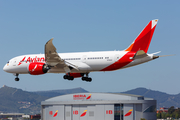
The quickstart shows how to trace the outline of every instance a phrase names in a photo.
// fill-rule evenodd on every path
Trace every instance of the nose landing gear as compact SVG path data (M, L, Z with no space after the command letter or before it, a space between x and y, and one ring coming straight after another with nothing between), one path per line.
M19 81L19 77L18 79L19 74L17 73L13 75L15 75L16 76L15 81Z

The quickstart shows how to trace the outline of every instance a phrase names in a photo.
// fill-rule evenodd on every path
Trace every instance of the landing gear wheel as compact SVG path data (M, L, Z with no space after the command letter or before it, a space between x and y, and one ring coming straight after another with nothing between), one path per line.
M87 82L91 82L92 80L92 78L87 78Z
M17 73L13 75L15 75L16 76L15 81L19 81L19 77L18 79L19 74Z
M82 80L85 81L86 81L87 77L82 77Z
M68 76L66 75L63 76L64 79L68 79Z
M82 80L87 82L91 82L92 80L92 78L86 77L82 77Z
M68 80L74 80L74 77L72 76L68 76Z
M15 78L15 81L19 81L19 78Z
M64 79L73 80L74 80L74 77L73 76L65 75L63 77Z

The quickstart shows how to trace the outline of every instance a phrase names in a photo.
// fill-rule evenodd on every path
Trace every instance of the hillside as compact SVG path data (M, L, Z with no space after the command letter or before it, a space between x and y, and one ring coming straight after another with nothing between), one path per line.
M43 101L49 98L57 96L67 94L80 93L89 92L81 88L68 89L60 90L43 91L31 92L23 91L23 90L15 88L4 86L1 88L0 89L0 112L4 112L4 113L8 112L10 113L14 112L21 113L36 114L40 113L41 107L41 101ZM151 90L144 88L136 88L122 93L132 94L139 95L150 98L155 98L153 99L157 100L157 108L164 107L172 107L170 106L180 107L180 94L174 95L170 95L162 92Z
M85 92L89 92L81 88L68 89L62 90L43 91L34 92L30 92L24 91L20 89L9 87L4 85L1 89L0 87L0 112L7 113L21 113L36 114L40 113L41 107L41 101L43 101L49 98L61 95L74 93Z
M44 91L39 91L35 92L36 94L50 98L53 97L66 94L79 93L84 93L89 92L81 88L73 88L75 89L70 89L58 90Z
M166 93L152 90L144 88L135 88L137 89L133 89L122 93L132 94L141 95L145 97L151 98L155 98L153 99L157 100L157 108L164 107L172 107L170 106L180 107L180 94L175 95L171 95Z
M40 104L43 100L47 99L47 97L41 96L35 93L23 91L20 89L13 88L5 86L4 85L1 89L0 87L0 111L3 112L17 112L17 113L21 112L25 113L29 113L30 111L34 113L39 113L40 111Z

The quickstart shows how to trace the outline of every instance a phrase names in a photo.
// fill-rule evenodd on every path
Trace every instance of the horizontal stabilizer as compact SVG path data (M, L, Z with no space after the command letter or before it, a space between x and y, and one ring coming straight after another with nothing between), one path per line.
M133 58L134 59L138 59L148 56L143 50L138 50L140 51L137 51Z
M174 56L174 54L170 55L162 55L158 56L154 55L153 58L154 59L161 57Z
M151 53L154 55L160 53L162 51L157 51L159 52Z
M171 56L175 56L175 54L171 54L173 55L161 55L158 57L164 57Z

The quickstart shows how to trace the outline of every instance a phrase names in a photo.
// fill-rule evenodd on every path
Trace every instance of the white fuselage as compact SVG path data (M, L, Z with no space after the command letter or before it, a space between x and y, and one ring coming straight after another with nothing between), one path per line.
M67 65L71 66L71 64L77 66L79 70L74 69L73 68L71 72L78 73L83 73L97 71L110 71L124 68L129 67L140 64L146 62L147 62L153 59L153 55L152 54L148 54L148 56L140 59L132 60L131 61L132 57L134 56L126 56L129 58L125 58L131 60L129 63L124 65L124 66L112 68L110 69L104 69L114 64L119 61L126 55L127 51L105 51L103 52L86 52L66 53L61 53L57 54L62 57L60 58L63 59ZM41 62L45 63L45 58L44 54L33 54L29 55L24 55L13 58L4 66L3 70L10 73L27 74L28 74L28 69L27 69L30 63L35 62ZM49 73L65 73L67 72L63 69L61 69L54 67L47 72ZM118 64L123 64L124 61L123 61Z
M98 71L111 71L125 68L134 66L155 59L159 57L152 54L147 54L148 49L155 29L158 21L157 19L150 21L128 48L122 51L115 51L93 52L87 52L65 53L57 53L55 47L52 42L53 38L50 39L45 45L45 52L44 54L40 54L24 55L13 58L4 66L3 70L7 72L12 73L16 76L15 81L19 81L18 75L20 74L24 74L39 75L47 73L66 73L63 77L64 79L73 80L74 78L81 77L83 81L91 82L93 80L87 75L91 72Z

